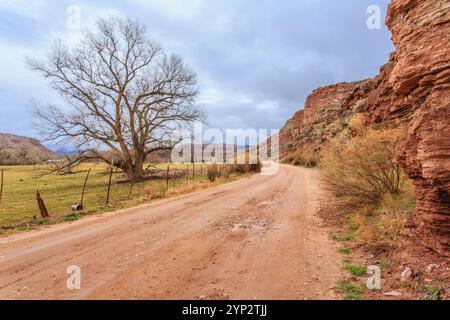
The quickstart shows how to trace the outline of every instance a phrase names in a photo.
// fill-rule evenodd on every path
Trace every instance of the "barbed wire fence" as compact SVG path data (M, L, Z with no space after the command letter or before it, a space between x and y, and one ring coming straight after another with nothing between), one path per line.
M164 198L169 191L188 187L193 188L198 183L208 182L208 163L189 163L184 166L171 164L150 171L148 180L132 183L125 181L123 172L111 170L93 165L87 164L86 168L78 168L78 171L68 175L58 176L54 175L50 178L22 177L15 174L17 169L10 167L6 169L0 169L0 228L5 228L19 224L46 218L42 213L39 199L41 199L51 219L58 219L74 212L93 213L140 203L157 198ZM220 167L220 177L228 178L224 173L223 163ZM42 170L42 167L34 166L30 171Z

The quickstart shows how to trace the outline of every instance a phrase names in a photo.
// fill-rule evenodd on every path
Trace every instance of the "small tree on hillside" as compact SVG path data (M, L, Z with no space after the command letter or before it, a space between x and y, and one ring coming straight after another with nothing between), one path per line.
M16 154L16 161L21 164L26 165L31 163L32 161L29 148L24 144L21 144L18 148Z
M175 147L170 135L173 131L191 122L202 118L202 111L195 105L197 94L195 74L187 67L179 55L166 55L158 43L147 38L145 28L142 24L136 21L112 18L99 20L95 31L87 32L84 39L76 48L69 50L59 41L55 44L48 62L28 60L29 66L51 82L51 87L64 97L69 105L63 107L51 106L46 107L34 106L34 113L39 121L43 136L48 140L74 144L81 150L86 150L75 160L79 161L95 158L110 163L111 159L98 150L108 149L120 159L114 159L114 165L124 170L130 180L141 180L144 175L144 162L150 153Z
M7 164L11 157L11 155L8 149L9 149L9 145L5 142L0 142L0 165L3 164Z

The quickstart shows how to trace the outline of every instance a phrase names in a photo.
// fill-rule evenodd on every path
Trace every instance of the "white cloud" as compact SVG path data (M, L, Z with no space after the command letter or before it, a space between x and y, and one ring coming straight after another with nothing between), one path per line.
M258 110L264 111L273 112L279 109L279 103L272 101L265 101L261 103L260 103L256 106Z
M377 72L378 68L387 58L389 35L382 32L366 34L364 1L373 1L387 5L387 0L352 0L337 4L323 0L292 0L277 2L269 0L254 1L230 0L97 0L0 0L0 12L4 19L0 21L0 60L3 64L0 76L0 109L8 105L12 114L32 96L45 101L50 91L45 81L26 67L24 61L26 56L45 57L55 38L60 38L70 46L75 46L82 38L82 28L93 28L98 17L113 16L127 16L140 19L148 28L150 35L161 41L167 51L181 54L198 75L200 94L199 103L207 108L211 123L219 127L276 127L300 107L305 97L313 88L336 81L356 80ZM67 27L68 14L67 9L70 5L79 5L81 12L81 30L72 30ZM9 125L7 120L0 125Z
M205 3L210 1L200 0L166 0L162 1L158 0L132 0L131 2L146 8L157 11L169 17L174 18L194 19L201 11Z
M232 93L221 90L216 87L211 83L203 86L199 99L199 104L203 105L228 104L239 104L243 105L248 104L253 104L254 102L252 98L246 95L236 92Z
M42 50L25 46L18 45L7 41L3 39L0 39L0 46L3 50L0 50L0 61L2 61L2 71L0 79L0 86L3 88L7 86L12 88L17 87L27 87L29 88L34 87L39 83L43 82L42 78L30 71L25 64L26 57L45 57L45 52Z
M61 39L67 46L71 47L75 47L84 37L83 33L85 30L92 29L96 27L96 22L99 18L116 17L124 17L122 12L114 8L101 8L90 5L90 4L83 3L79 5L80 9L80 29L72 29L65 25L65 28L61 29L56 29L50 32L47 36L47 47L51 43L56 39ZM69 14L67 16L69 19Z
M8 11L20 16L36 19L40 18L43 14L45 10L45 1L41 0L35 0L31 1L23 0L0 0L0 9Z

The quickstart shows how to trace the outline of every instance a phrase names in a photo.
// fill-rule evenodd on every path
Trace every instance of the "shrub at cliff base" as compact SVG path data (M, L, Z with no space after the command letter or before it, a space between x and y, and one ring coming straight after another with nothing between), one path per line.
M414 188L400 166L395 160L395 148L405 135L405 129L401 127L393 128L386 128L378 130L365 128L363 116L357 116L350 123L350 128L331 140L321 151L321 172L330 192L335 195L346 210L350 228L358 237L364 243L382 250L388 250L396 244L407 221L413 216L415 208Z
M394 194L386 193L383 198L376 206L372 206L368 205L355 209L349 216L351 223L355 228L355 234L361 243L366 244L369 249L378 254L388 251L396 247L402 235L402 232L407 224L408 220L414 216L415 208L415 196L413 184L408 179L403 186L402 191L398 194Z
M297 151L293 153L291 153L285 157L282 161L282 163L285 163L297 166L301 166L311 168L316 167L319 163L320 159L320 155L316 152L310 151Z
M368 129L364 130L360 126L360 121L357 117L351 124L350 129L346 130L330 141L328 145L324 147L321 156L321 167L323 175L331 190L339 197L349 197L360 202L364 202L376 204L382 199L385 193L398 194L406 178L401 167L395 160L395 150L400 141L404 139L405 133L404 128L393 128L380 130Z

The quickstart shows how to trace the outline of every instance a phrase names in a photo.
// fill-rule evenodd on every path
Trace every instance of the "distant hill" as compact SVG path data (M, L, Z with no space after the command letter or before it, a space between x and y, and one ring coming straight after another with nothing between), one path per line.
M63 146L55 145L48 145L48 149L49 149L55 153L61 155L74 155L79 153L79 150L75 149L77 148Z
M13 165L18 164L32 164L59 157L58 154L51 151L41 144L39 140L32 138L11 134L0 133L0 164L9 164Z
M9 165L32 164L39 163L51 159L59 158L63 155L68 155L77 154L76 150L65 147L49 147L56 151L51 151L46 147L37 139L12 134L0 133L0 165ZM206 143L202 145L204 151L207 147L212 153L211 157L215 157L218 150L222 148L225 158L230 156L234 151L239 152L245 149L245 146L238 146L223 144L214 144ZM164 150L150 154L147 160L152 162L161 163L167 162L171 160L171 151ZM196 155L196 162L203 161L202 153ZM198 147L202 148L201 145L191 144L192 155L194 155L193 149ZM207 161L212 161L208 157ZM218 159L216 160L220 161L223 159ZM189 162L194 159L192 158Z
M198 162L204 161L209 162L214 160L220 162L232 157L233 153L239 153L247 148L244 146L228 144L224 144L212 143L205 142L202 144L191 144L191 159L186 162L190 162L193 161ZM177 147L177 150L181 150L183 148L189 148L189 144L185 144ZM218 158L218 153L220 153L220 148L222 151L222 156ZM170 151L167 156L170 157Z

